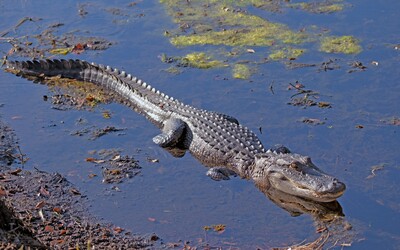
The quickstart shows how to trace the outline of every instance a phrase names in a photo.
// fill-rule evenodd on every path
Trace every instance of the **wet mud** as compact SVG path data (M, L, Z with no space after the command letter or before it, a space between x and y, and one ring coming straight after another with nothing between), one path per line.
M155 235L141 236L135 235L117 226L106 224L91 216L87 208L86 203L88 198L76 188L64 177L58 173L47 173L36 168L36 171L24 171L22 163L26 157L21 152L12 129L0 121L0 245L0 249L123 249L147 249L159 238ZM108 164L114 167L114 170L108 170L111 177L106 180L110 182L120 180L122 174L127 175L133 173L126 173L115 169L127 165L131 167L134 162L126 157L116 156L109 160L102 160L97 164Z

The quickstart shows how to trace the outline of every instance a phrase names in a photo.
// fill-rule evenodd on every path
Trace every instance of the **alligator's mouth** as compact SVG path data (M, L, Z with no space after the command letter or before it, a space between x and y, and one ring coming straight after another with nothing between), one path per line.
M303 190L303 192L299 191L297 195L302 197L311 199L315 201L324 202L330 202L335 200L341 196L342 196L345 190L345 186L344 184L340 182L341 183L339 187L334 189L335 190L324 191L318 192L320 191L312 190L308 189L304 187L298 186L296 187ZM304 195L301 194L304 193Z
M308 175L308 178L302 178L298 180L290 179L286 176L281 173L275 172L272 174L270 174L269 179L271 185L275 188L283 192L296 196L320 202L329 202L333 201L342 196L346 188L345 184L332 177L325 175L320 176L316 176Z

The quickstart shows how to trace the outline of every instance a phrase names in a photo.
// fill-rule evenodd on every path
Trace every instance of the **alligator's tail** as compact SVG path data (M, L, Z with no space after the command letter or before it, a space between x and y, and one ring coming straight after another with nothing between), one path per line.
M19 76L26 77L37 77L40 81L40 78L58 76L82 81L91 82L117 93L132 106L136 111L145 115L150 120L160 126L159 122L167 115L157 102L164 101L171 99L169 97L157 91L145 82L122 71L106 66L79 60L62 60L16 61L6 61L5 66L9 70Z

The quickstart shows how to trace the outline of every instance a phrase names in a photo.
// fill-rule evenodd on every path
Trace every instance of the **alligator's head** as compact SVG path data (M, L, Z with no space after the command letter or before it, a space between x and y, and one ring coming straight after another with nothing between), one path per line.
M283 192L315 201L324 202L329 202L334 200L341 196L345 190L345 184L341 182L337 179L325 173L315 166L309 157L290 153L286 153L266 152L268 153L256 155L256 162L252 177L258 185L269 185Z

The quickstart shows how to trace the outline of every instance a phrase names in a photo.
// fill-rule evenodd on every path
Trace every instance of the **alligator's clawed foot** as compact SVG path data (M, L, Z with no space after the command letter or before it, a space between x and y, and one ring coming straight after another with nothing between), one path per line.
M168 147L172 147L175 146L181 142L186 127L185 123L181 120L180 119L170 118L164 122L164 126L162 130L163 132L153 138L153 142L160 146L164 148Z
M208 170L206 174L208 176L212 179L217 181L224 180L228 180L231 178L228 176L232 176L236 177L238 175L234 171L224 167L213 167Z

